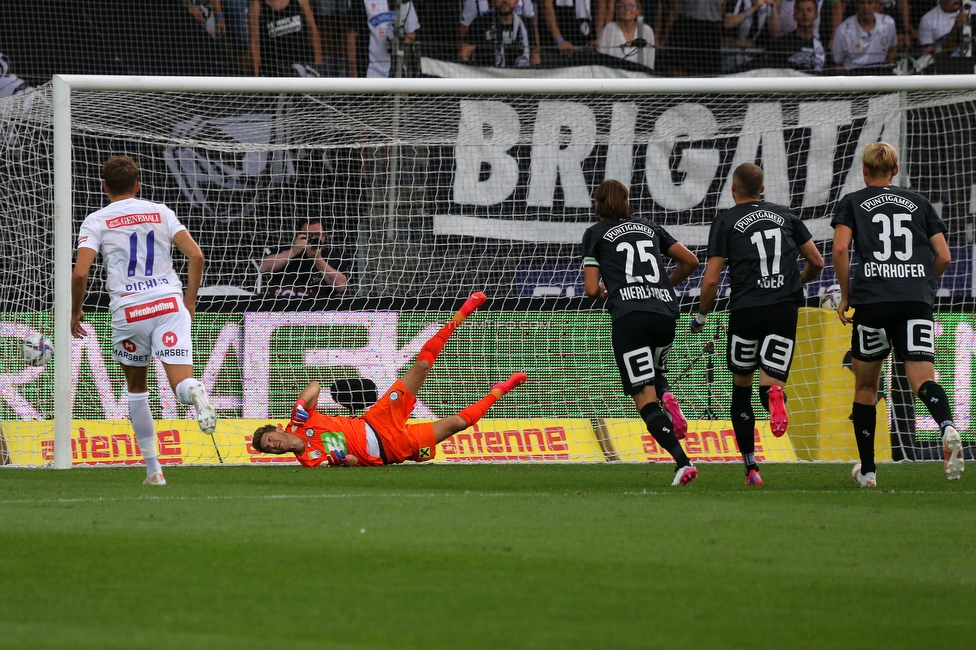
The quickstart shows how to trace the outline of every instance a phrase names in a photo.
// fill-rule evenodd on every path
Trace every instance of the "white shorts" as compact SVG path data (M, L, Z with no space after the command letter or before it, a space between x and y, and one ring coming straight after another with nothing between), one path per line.
M119 308L113 315L113 358L125 366L146 367L150 362L150 353L170 365L192 365L191 318L180 296L169 296Z

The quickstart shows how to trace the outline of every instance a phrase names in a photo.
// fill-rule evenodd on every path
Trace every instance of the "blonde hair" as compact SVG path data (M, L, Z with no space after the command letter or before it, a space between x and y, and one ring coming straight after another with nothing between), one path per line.
M898 165L898 154L895 148L891 144L884 142L870 143L866 146L862 155L862 163L867 169L871 177L876 178L889 178L893 176Z

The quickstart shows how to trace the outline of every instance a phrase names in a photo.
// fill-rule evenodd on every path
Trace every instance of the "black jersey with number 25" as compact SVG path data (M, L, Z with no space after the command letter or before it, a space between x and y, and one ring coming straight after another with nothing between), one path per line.
M677 318L679 311L677 300L662 256L677 242L667 231L650 220L639 218L627 220L604 220L588 228L584 234L582 244L583 267L598 267L608 294L608 310L614 319L633 312L653 312Z
M928 200L915 193L898 187L870 187L845 195L838 204L831 225L845 225L853 231L853 245L858 262L850 293L850 304L854 306L874 303L897 302L924 302L934 307L935 290L934 255L929 242L930 237L948 231Z
M802 299L802 285L797 265L799 247L811 239L811 234L803 222L784 206L763 201L739 203L714 219L710 229L707 257L724 257L728 260L731 289L730 308L734 309L772 305Z

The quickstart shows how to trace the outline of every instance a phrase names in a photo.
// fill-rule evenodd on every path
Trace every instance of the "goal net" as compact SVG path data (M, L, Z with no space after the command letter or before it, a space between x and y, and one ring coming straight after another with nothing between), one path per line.
M193 413L175 399L157 360L149 367L150 391L162 462L184 464L294 462L255 454L247 442L256 425L285 419L298 392L312 379L370 378L381 392L407 370L423 343L474 290L490 299L454 334L421 390L414 418L452 416L515 371L526 371L528 382L493 406L485 420L439 447L436 461L665 461L670 457L655 445L622 389L610 347L610 320L602 305L582 296L580 240L593 219L592 191L606 177L628 185L634 211L662 225L703 259L711 219L732 205L730 172L742 162L757 162L765 171L765 199L790 206L807 223L828 263L822 277L806 286L788 395L792 423L786 438L772 438L759 416L757 456L770 461L846 461L857 457L848 417L853 393L849 333L820 301L833 281L829 219L840 196L863 186L859 161L864 145L883 139L896 145L902 157L897 183L921 193L937 206L948 226L953 262L937 286L937 370L966 443L973 443L974 269L973 238L976 90L926 91L941 79L872 78L872 91L859 79L565 82L549 80L461 83L411 79L386 88L333 80L157 79L153 90L124 89L119 81L70 79L70 175L56 173L54 116L65 114L51 85L0 101L0 209L5 225L0 292L0 462L20 467L52 464L58 447L66 465L140 463L128 419L124 379L111 357L110 317L102 267L94 268L85 305L87 336L67 343L54 318L71 303L62 289L70 264L55 263L55 192L68 190L59 245L72 250L83 217L108 203L101 189L100 166L109 155L130 154L142 165L140 197L170 205L202 248L208 260L193 327L195 367L222 419L213 438L197 431ZM685 445L693 460L739 461L728 415L731 383L725 360L726 301L702 334L691 335L682 316L670 357L668 377L692 427ZM892 361L879 396L879 459L936 459L936 425L902 388L904 377ZM292 251L300 229L332 272L275 269L274 258ZM56 339L55 361L42 368L24 366L19 341L36 330ZM702 269L676 288L687 314L697 297ZM349 413L324 391L318 408L333 414ZM55 442L56 413L70 435ZM185 273L185 261L174 252L178 272Z

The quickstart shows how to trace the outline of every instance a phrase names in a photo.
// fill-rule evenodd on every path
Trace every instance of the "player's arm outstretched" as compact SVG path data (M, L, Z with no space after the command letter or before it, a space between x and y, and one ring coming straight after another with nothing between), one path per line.
M79 324L85 319L82 307L88 284L90 269L97 255L97 251L90 248L80 247L77 252L76 264L72 276L72 304L70 328L73 337L80 338L84 336L84 332Z
M187 230L182 230L173 237L173 243L188 259L187 282L184 293L184 304L192 318L195 314L195 309L198 291L202 281L202 277L205 260L203 252Z

